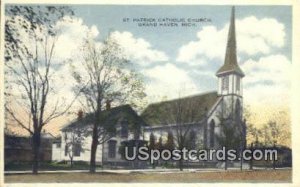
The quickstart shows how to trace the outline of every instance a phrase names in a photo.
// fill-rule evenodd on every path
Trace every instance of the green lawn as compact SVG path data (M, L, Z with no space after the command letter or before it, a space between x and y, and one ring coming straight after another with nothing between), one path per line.
M34 183L38 182L47 183L66 183L73 182L77 183L96 182L102 183L105 182L158 182L176 183L179 182L183 183L208 182L262 182L273 183L292 182L292 174L291 169L287 169L283 170L279 170L239 171L227 171L213 172L173 173L133 173L127 174L105 173L98 173L94 174L84 173L61 173L41 174L37 175L27 174L13 174L5 175L5 183Z

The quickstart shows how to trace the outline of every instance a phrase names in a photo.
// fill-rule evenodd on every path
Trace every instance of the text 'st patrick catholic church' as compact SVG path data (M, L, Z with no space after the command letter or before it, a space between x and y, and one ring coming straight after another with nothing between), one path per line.
M237 60L235 21L235 12L233 6L231 14L225 58L224 63L216 73L218 81L218 86L217 91L209 92L161 102L148 105L144 111L139 115L132 109L130 105L124 105L113 108L109 107L102 113L109 118L114 117L114 122L108 125L116 127L116 132L109 140L97 147L96 160L97 164L130 165L123 157L121 152L122 146L131 144L135 142L142 142L149 145L150 139L154 140L156 144L168 144L168 138L173 137L174 145L177 148L187 147L195 149L216 149L224 146L234 148L242 148L246 144L245 140L246 128L243 118L243 94L242 79L245 75L239 66ZM86 114L82 119L78 119L67 125L62 129L60 138L53 144L52 159L56 161L70 160L70 155L72 155L74 161L90 161L90 147L92 139L91 135L79 141L75 144L68 144L74 137L74 132L79 129L88 129L93 125L89 122L92 114Z

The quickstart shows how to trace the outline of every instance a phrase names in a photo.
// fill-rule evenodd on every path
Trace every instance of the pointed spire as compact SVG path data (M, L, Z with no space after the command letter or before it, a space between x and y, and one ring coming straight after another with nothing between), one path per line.
M240 68L237 62L236 43L235 23L235 11L234 7L232 7L230 23L228 35L226 52L224 65L217 71L217 76L221 75L225 73L233 72L238 74L242 76L244 76L244 74Z

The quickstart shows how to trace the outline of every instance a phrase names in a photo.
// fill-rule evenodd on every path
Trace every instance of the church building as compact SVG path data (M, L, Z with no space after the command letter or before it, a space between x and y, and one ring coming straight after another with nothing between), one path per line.
M119 118L116 125L117 130L115 136L98 147L96 159L98 163L124 163L125 161L121 156L119 151L124 142L129 142L133 140L141 140L149 144L150 136L155 137L155 142L166 143L171 134L174 138L176 148L185 147L196 149L216 149L226 145L224 144L226 139L231 138L231 142L235 142L235 137L238 143L235 146L227 145L236 148L241 148L245 145L246 129L245 123L243 117L243 89L242 80L245 75L239 66L237 60L237 52L235 24L234 6L232 9L224 64L217 70L216 75L218 82L218 87L216 91L209 92L166 101L149 104L139 116L129 105L108 109L106 111L117 110L121 114L127 115L118 115ZM70 131L74 127L87 127L87 125L79 126L76 121L61 130L61 139L53 145L53 149L52 160L60 161L69 159L67 146L68 137L71 138ZM89 162L90 154L91 137L84 139L84 149L75 149L74 161L79 160ZM231 131L225 131L223 130L230 127ZM131 122L128 118L133 119Z

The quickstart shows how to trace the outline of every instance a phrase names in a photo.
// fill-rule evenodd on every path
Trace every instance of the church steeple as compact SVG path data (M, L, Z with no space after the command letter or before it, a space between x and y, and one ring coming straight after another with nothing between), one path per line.
M232 7L230 23L229 28L227 44L225 57L223 66L217 71L216 75L218 78L219 83L218 94L223 96L230 95L242 96L242 78L245 76L243 72L240 68L237 61L236 31L235 30L235 12L234 7Z
M223 75L224 74L235 73L241 76L242 77L244 77L244 73L243 72L240 68L237 62L236 46L236 42L235 23L235 11L234 7L232 7L230 24L229 28L227 44L226 51L225 60L223 66L218 70L216 74L218 77Z

